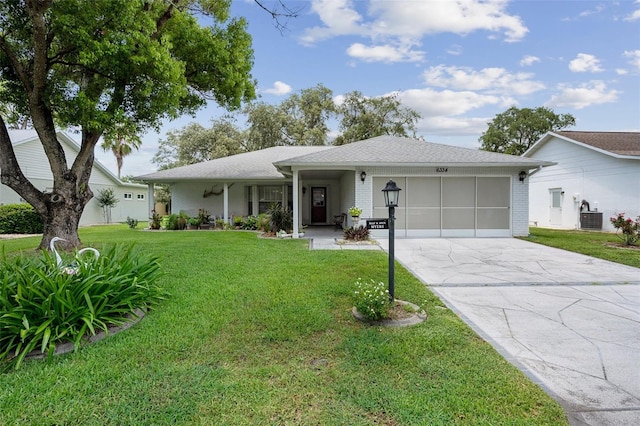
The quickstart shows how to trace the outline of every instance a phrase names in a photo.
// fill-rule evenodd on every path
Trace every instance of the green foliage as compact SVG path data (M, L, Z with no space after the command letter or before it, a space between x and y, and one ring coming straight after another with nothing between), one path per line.
M152 161L161 169L165 169L192 164L236 154L243 152L243 135L230 118L226 117L221 119L214 120L211 128L206 128L197 123L191 123L179 130L167 132L167 138L159 140L159 147Z
M57 344L68 341L73 343L76 349L80 347L84 338L110 326L124 324L137 308L145 309L158 303L164 296L162 290L155 284L160 275L159 258L141 253L132 246L114 245L103 250L100 257L73 259L77 266L65 270L58 267L53 255L45 251L41 257L14 256L10 258L3 253L0 268L0 361L18 368L28 353L35 350L52 355Z
M103 190L99 190L96 199L98 202L100 207L105 208L111 208L118 204L119 201L117 197L116 197L112 188L108 188Z
M232 218L233 224L234 226L238 228L242 227L243 223L243 217L241 216L235 216Z
M185 230L187 226L188 216L182 212L178 214L172 214L168 216L167 225L164 227L168 230Z
M285 119L282 131L285 145L325 145L329 132L327 122L332 117L336 110L332 95L332 91L319 83L316 87L301 90L299 94L294 94L288 97L279 107L280 112Z
M153 210L150 218L149 227L154 230L160 229L162 221L162 216L154 210Z
M138 224L138 220L133 218L130 218L128 215L126 221L126 222L130 229L134 229L136 228Z
M289 209L287 207L283 207L280 203L272 203L269 208L267 212L270 218L270 226L271 230L275 232L283 230L288 233L292 232L293 224L293 212Z
M346 240L357 241L365 241L369 239L370 235L370 231L364 226L357 226L355 227L349 227L344 230L344 237Z
M556 114L548 107L539 107L535 109L525 108L520 109L513 106L506 111L495 116L488 124L487 130L479 137L482 150L514 155L521 155L546 133L550 131L559 131L571 126L575 125L575 118L570 114Z
M610 218L610 221L616 230L620 239L627 245L635 245L640 237L640 216L634 220L631 218L625 218L625 213L619 213L615 216Z
M349 215L353 217L359 217L361 214L363 209L353 206L348 209L348 211Z
M368 319L374 321L382 319L387 317L391 305L388 290L383 282L378 282L372 279L366 281L360 278L355 282L354 299L354 304L359 313Z
M53 188L74 208L51 207L46 194L31 190L31 184L20 179L10 179L8 185L37 209L46 221L45 236L67 234L74 244L78 244L77 227L84 208L91 198L88 183L94 160L95 148L102 134L113 135L124 128L129 135L157 129L164 120L195 112L213 100L223 107L234 110L255 97L255 81L251 75L253 52L246 20L228 18L231 1L193 0L185 1L75 0L31 2L9 0L0 2L1 29L0 58L0 105L10 103L22 114L40 119L33 120L54 178ZM65 157L56 135L56 128L76 128L81 135L82 151L74 158ZM7 160L14 149L8 139L0 137L0 161L4 175L22 175L19 164Z
M38 234L43 232L43 222L40 216L31 205L24 203L22 204L9 204L0 206L0 234Z
M343 133L334 140L334 145L341 145L382 135L388 135L406 137L416 137L416 124L420 117L418 112L410 108L402 106L396 95L392 95L375 98L367 98L358 90L347 94L342 104L336 109L341 118L339 128Z
M242 225L242 229L247 230L257 230L259 227L259 218L255 216L249 216L245 218L244 219Z

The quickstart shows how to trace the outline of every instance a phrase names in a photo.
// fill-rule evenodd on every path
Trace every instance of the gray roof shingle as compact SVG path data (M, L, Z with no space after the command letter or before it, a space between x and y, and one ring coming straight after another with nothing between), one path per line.
M202 180L243 180L254 179L258 180L283 179L283 175L274 167L273 163L294 156L298 156L332 148L327 146L280 146L244 153L171 169L156 172L136 177L135 180L165 182L175 180L191 180L195 181Z
M306 165L327 166L391 166L395 165L414 166L426 166L435 165L483 167L490 166L533 166L552 164L547 162L527 158L441 144L432 143L414 139L387 135L356 142L313 153L298 157L291 157L275 163L280 166L302 166Z

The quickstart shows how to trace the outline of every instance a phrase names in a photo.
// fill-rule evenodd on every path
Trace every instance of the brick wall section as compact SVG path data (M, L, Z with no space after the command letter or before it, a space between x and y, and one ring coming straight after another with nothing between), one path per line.
M512 210L511 214L512 218L512 236L528 236L529 232L529 186L528 177L524 182L520 182L517 174L512 176Z

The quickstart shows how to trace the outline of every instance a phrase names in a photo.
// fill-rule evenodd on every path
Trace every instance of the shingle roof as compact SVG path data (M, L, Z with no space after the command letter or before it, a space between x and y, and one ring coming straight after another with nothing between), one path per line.
M256 151L239 154L157 172L136 177L135 180L164 182L174 180L229 180L241 180L254 179L258 180L283 179L283 176L272 163L291 157L298 156L332 148L328 146L279 146Z
M557 134L581 143L592 146L596 148L616 154L628 156L640 156L640 132L599 132L577 131L558 131Z
M412 166L424 166L437 165L486 167L491 166L527 166L536 167L540 165L551 165L552 163L533 159L441 144L427 142L415 139L391 136L381 136L344 145L298 157L291 157L275 163L280 166L356 166L391 166L395 165Z

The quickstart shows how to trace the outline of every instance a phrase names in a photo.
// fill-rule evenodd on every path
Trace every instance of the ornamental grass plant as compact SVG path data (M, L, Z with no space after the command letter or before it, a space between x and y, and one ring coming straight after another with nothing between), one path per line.
M116 242L136 241L136 248L157 258L163 272L157 283L169 294L135 326L69 354L55 356L50 360L25 360L20 369L0 375L0 424L167 425L423 425L486 424L567 425L562 408L469 328L416 278L396 264L395 296L406 301L420 301L430 313L427 321L411 327L389 328L368 325L352 317L354 279L358 277L386 277L389 258L381 251L310 251L306 240L264 239L249 231L158 232L131 230L125 224L81 229L81 241L98 249ZM38 237L0 242L9 255L22 249L28 255L39 242Z
M156 283L161 273L157 257L142 254L132 246L112 245L105 248L99 258L91 257L64 259L64 267L59 267L53 254L45 251L39 256L18 255L9 257L3 252L0 264L0 370L12 367L19 368L27 354L33 351L47 354L51 357L57 345L66 342L73 342L75 349L80 347L83 340L99 331L106 331L109 326L120 325L130 320L136 309L145 309L158 303L165 296Z

